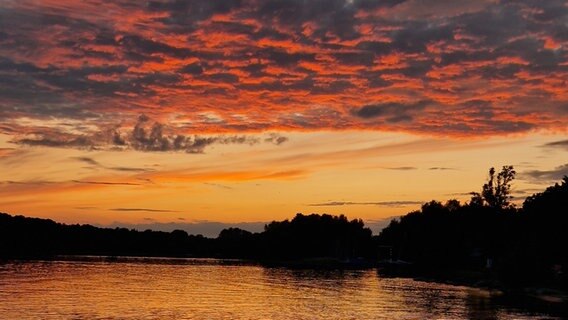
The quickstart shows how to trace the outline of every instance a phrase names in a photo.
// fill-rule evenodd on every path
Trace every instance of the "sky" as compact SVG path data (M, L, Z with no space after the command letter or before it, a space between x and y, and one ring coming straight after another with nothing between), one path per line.
M177 228L212 236L228 225L260 232L265 222L290 218L299 212L342 214L362 219L377 232L389 219L417 209L427 200L469 199L469 192L480 191L490 167L513 165L518 173L512 189L515 203L568 175L568 9L567 1L328 0L124 1L0 0L0 212L53 219L61 222L169 230Z

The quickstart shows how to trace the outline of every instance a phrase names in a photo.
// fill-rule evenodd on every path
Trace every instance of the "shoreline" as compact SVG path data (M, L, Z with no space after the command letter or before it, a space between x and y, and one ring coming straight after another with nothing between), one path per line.
M491 273L471 270L459 269L447 269L438 271L409 269L396 272L392 270L381 269L380 263L377 267L377 272L380 277L391 278L402 278L411 279L418 281L439 283L456 286L464 286L472 289L472 294L479 296L482 299L490 299L506 305L510 305L516 307L521 306L528 310L533 310L542 312L546 311L564 317L568 317L568 292L559 288L548 286L544 284L540 285L536 284L528 286L524 285L508 285Z

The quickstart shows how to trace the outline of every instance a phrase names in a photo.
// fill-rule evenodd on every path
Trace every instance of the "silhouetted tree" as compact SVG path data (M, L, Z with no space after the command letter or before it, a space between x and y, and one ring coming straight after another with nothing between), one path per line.
M512 166L503 166L501 171L495 176L496 172L494 168L490 168L488 182L483 185L481 193L472 192L472 197L470 201L470 205L477 206L481 206L486 205L495 209L501 209L512 208L514 205L509 201L512 199L511 192L511 182L515 179L516 172Z
M566 276L568 269L568 176L564 176L562 182L549 187L543 192L527 197L523 204L522 217L522 237L523 241L521 245L523 249L521 253L526 264L532 268L533 273L544 274L549 273L554 277L558 278L561 273L565 275L561 279L555 279L556 282L564 281L564 285L568 288L568 279ZM556 273L550 268L557 268Z
M371 230L365 227L363 221L359 219L349 221L344 215L337 216L312 214L308 215L298 214L290 221L273 222L265 226L265 232L253 233L237 228L223 229L215 240L200 236L188 235L184 230L175 230L170 233L150 230L140 231L123 228L99 228L88 225L63 225L50 220L12 216L0 212L0 258L29 258L48 257L59 254L92 255L159 256L185 256L235 258L246 258L276 261L292 261L296 259L327 258L339 260L360 257L372 257L375 251Z
M484 280L505 283L509 286L544 286L568 288L568 192L568 177L564 177L562 183L549 187L543 192L532 195L526 199L521 210L512 208L510 202L510 183L516 174L511 166L506 166L498 176L492 168L489 180L483 187L483 194L477 193L469 204L461 205L455 200L448 201L443 205L437 201L426 202L419 211L411 212L397 220L393 220L378 236L377 245L389 248L389 255L381 257L388 260L391 252L394 260L398 259L414 263L414 271L445 278L452 273L460 277L473 277L473 281ZM489 259L492 267L487 269Z
M554 216L568 218L568 214L566 214L568 207L568 176L564 176L560 185L557 183L553 186L548 187L544 192L531 195L532 196L527 197L523 204L523 208L527 214L532 214L551 215L555 212L559 213Z
M272 259L298 259L320 257L344 259L358 257L368 257L374 254L371 229L365 227L363 221L356 219L349 221L344 215L336 216L325 214L320 215L316 214L305 215L298 213L291 221L273 222L265 226L265 230L260 236L261 244L264 248L261 254L263 258Z
M153 231L149 230L143 231L131 230L124 228L99 228L88 225L68 225L57 223L51 220L16 216L0 213L0 258L5 257L29 258L48 257L59 254L98 255L162 256L201 256L210 255L213 251L213 239L208 239L201 236L188 235L184 230L177 230L170 232Z
M461 208L461 204L459 200L453 199L451 199L447 201L444 206L447 210L451 212L459 210Z

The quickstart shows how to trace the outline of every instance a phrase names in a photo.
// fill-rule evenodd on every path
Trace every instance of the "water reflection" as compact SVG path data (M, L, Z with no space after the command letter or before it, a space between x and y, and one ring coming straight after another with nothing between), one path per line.
M80 261L33 262L0 264L0 314L3 319L512 319L530 319L533 315L494 305L489 300L465 287L454 286L403 279L380 278L373 270L293 270L282 268L265 268L236 261L185 259L114 259L110 261L89 257Z
M490 296L484 293L474 289L470 289L466 298L467 314L470 319L477 319L496 320L500 318L498 310L491 301Z

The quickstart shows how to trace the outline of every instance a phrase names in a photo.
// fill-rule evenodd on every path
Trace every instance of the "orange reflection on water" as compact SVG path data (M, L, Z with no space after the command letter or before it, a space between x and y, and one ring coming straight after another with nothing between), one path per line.
M467 319L474 315L490 316L488 319L530 319L528 315L509 310L502 310L489 303L479 303L479 295L472 300L471 290L462 287L415 281L410 279L386 279L378 277L374 270L329 271L295 270L229 263L217 260L177 259L145 259L131 258L110 262L95 258L80 261L30 262L0 264L0 313L3 319L431 319L435 318L454 319Z

